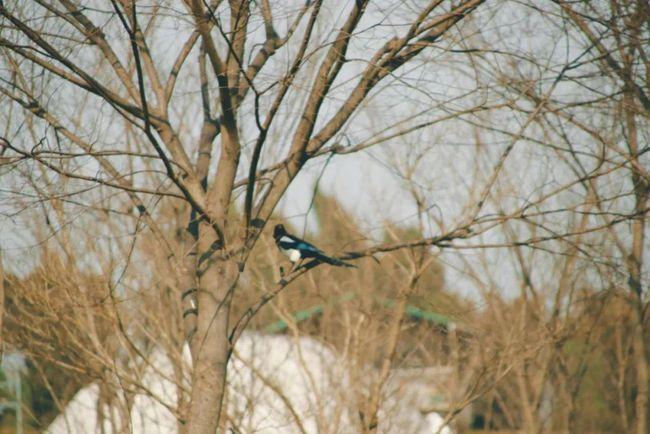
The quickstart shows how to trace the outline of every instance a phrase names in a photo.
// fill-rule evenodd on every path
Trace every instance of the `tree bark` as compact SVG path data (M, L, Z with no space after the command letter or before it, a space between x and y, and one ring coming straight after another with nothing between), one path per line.
M637 394L635 402L636 422L636 434L647 434L648 391L648 364L646 358L646 353L644 337L644 329L641 315L638 315L639 310L634 309L637 313L636 317L637 323L634 328L633 343L634 360L636 371Z
M3 323L5 306L4 305L5 298L4 281L5 277L4 276L4 271L2 261L2 251L0 246L0 360L2 359L4 343L3 338Z
M239 273L235 262L210 258L203 260L199 267L199 284L196 295L198 307L197 330L190 345L193 363L192 383L187 432L194 434L214 434L218 429L226 385L226 369L230 353L230 345L228 337L229 315L232 292L237 283ZM206 242L207 236L199 240L199 251L204 254L212 250L212 242Z
M644 334L644 312L643 289L641 284L644 249L646 208L649 183L638 169L640 163L638 159L638 144L637 127L634 110L636 105L633 96L628 92L624 100L625 118L630 156L635 199L635 216L632 222L632 248L627 260L629 274L628 283L634 303L633 307L635 323L633 329L633 349L637 391L635 400L636 434L647 434L648 391L648 363L645 346Z

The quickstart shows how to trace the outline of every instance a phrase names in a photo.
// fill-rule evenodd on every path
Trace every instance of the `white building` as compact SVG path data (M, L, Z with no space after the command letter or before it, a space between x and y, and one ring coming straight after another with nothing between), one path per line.
M275 433L358 433L357 391L364 385L352 384L348 367L334 351L313 339L304 337L294 339L288 336L246 333L239 339L229 366L227 398L227 423L235 432L268 434ZM141 382L146 389L130 395L128 400L123 396L110 403L99 404L99 387L96 383L79 391L46 431L50 434L83 434L129 432L147 434L173 434L179 431L173 411L176 407L177 385L171 380L174 376L172 363L166 355L159 351L151 354L150 363L143 371ZM434 386L428 387L420 374L413 376L413 372L395 371L385 386L386 399L379 412L379 433L432 433L451 434L451 429L442 426L443 417L430 410ZM130 417L124 417L124 408L130 408ZM129 420L130 427L120 426ZM369 379L374 372L368 372Z

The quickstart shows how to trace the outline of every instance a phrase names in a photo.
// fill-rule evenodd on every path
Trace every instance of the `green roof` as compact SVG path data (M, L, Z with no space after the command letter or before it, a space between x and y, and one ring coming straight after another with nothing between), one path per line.
M316 305L309 308L294 312L292 316L296 322L301 322L310 318L317 314L321 314L326 306L332 306L337 304L355 299L357 295L351 291L341 296L336 297L323 304ZM407 305L405 311L408 317L415 319L428 321L440 326L446 326L453 321L448 317L439 313L424 310L412 305ZM287 323L283 320L278 320L265 327L265 331L272 333L283 331L288 327ZM390 299L378 300L385 306L390 308L396 305L395 301Z

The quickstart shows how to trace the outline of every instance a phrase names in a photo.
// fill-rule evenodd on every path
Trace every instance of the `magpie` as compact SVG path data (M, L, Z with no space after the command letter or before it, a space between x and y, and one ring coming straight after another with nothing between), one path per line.
M273 236L277 245L281 252L287 256L292 263L296 263L307 258L311 258L332 265L345 267L356 268L356 266L328 256L323 252L311 244L288 233L282 224L275 225Z

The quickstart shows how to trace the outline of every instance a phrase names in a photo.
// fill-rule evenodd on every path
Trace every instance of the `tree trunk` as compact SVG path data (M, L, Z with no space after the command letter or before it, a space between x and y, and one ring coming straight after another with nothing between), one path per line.
M634 360L636 374L637 392L635 404L636 416L636 434L647 434L648 391L648 365L646 359L646 354L644 336L644 329L641 316L637 313L636 317L638 321L634 328L633 342Z
M214 321L207 318L199 318L199 330L195 337L198 343L197 348L193 355L193 368L191 398L190 402L188 428L187 432L194 434L215 434L220 418L214 415L220 415L226 380L226 368L229 350L228 346L227 331L228 319L226 310L221 314L214 315ZM201 306L211 306L206 311L215 312L216 302L204 303L210 297L199 297Z
M238 280L238 269L235 262L222 260L215 257L218 252L213 252L212 256L206 259L207 253L213 248L212 241L206 242L207 237L203 236L199 241L199 250L204 257L199 258L198 275L199 287L196 294L198 309L197 330L190 344L193 362L192 373L192 382L187 432L193 434L214 434L218 429L226 385L226 369L230 353L230 345L228 337L229 315L232 292Z
M633 347L637 392L635 401L636 429L636 434L647 434L648 391L648 361L646 355L644 336L644 314L643 289L641 284L644 250L646 207L649 183L638 169L643 166L638 157L638 141L634 99L632 94L628 92L625 99L625 116L632 171L632 181L634 186L635 200L635 216L632 222L632 250L627 260L629 275L628 282L634 304L633 308L635 322L633 330Z
M2 358L4 345L3 338L3 330L4 308L5 293L4 288L4 271L2 261L2 251L0 248L0 361Z

